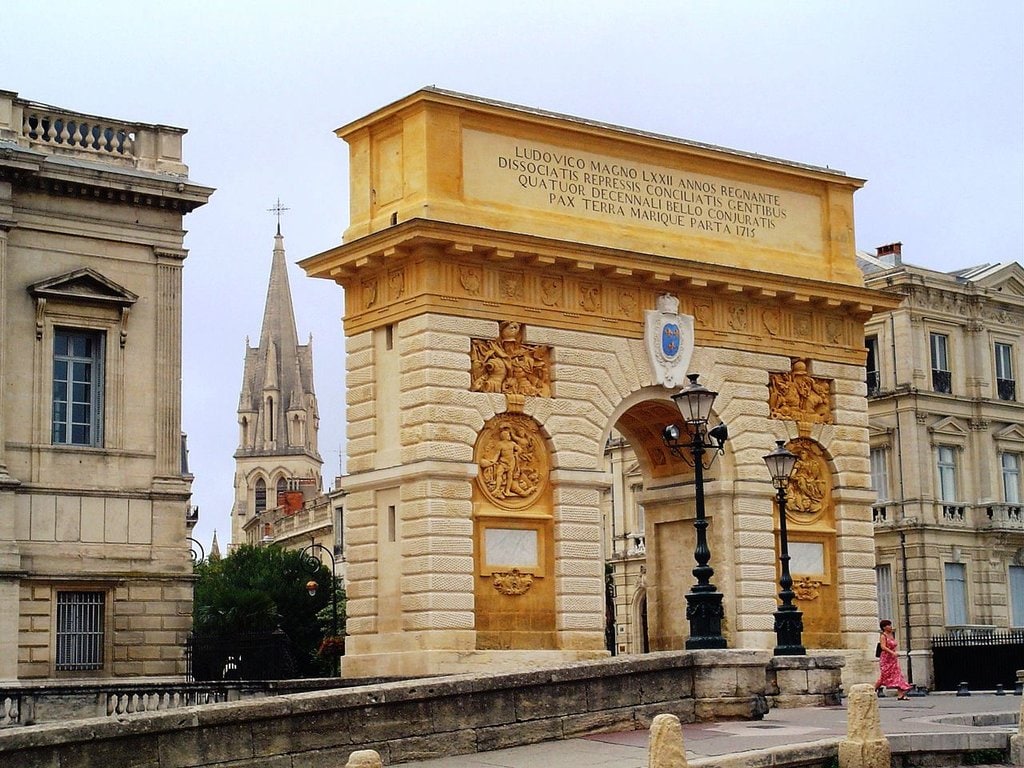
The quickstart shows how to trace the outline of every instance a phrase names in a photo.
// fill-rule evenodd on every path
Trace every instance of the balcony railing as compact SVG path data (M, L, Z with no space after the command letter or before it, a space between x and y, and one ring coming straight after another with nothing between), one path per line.
M20 146L53 155L71 156L82 159L187 177L187 167L182 162L182 137L186 130L169 126L132 122L90 115L21 99L11 92L0 91L0 138L13 141Z
M951 372L946 370L932 369L932 387L935 392L947 394L952 394L951 381Z
M877 504L872 506L872 517L875 525L880 525L889 522L889 514L887 506L884 504Z
M989 523L989 527L1001 529L1024 530L1024 505L1018 504L1004 504L994 504L987 507L986 512Z
M1003 379L999 378L997 381L997 392L999 400L1008 401L1016 401L1015 390L1015 380L1011 379Z
M956 504L942 503L942 517L944 521L960 524L967 523L967 518L966 507L962 504Z

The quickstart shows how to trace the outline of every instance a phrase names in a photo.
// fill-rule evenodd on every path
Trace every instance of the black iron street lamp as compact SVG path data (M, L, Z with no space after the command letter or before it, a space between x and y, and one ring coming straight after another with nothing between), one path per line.
M806 655L806 650L802 644L801 637L803 628L802 613L793 603L795 594L792 588L793 581L790 572L786 512L786 489L798 457L785 448L785 442L779 439L774 450L763 457L777 492L780 527L780 558L781 570L779 599L783 602L774 613L774 628L777 640L774 655Z
M709 468L717 455L723 453L728 434L726 424L720 424L708 431L707 424L717 394L697 382L699 374L687 374L691 384L672 396L683 418L684 429L673 423L663 429L663 440L672 453L695 469L695 519L696 543L694 558L697 564L692 572L697 581L686 596L687 604L686 616L690 624L690 635L685 644L686 649L705 649L724 648L728 645L721 631L724 610L722 604L723 596L710 581L715 571L709 564L711 556L707 538L708 523L705 513L704 484L704 471ZM708 452L710 456L705 466L705 456Z
M336 638L338 634L338 615L336 573L336 562L333 552L327 547L314 541L301 550L300 557L305 559L312 573L317 573L323 564L322 560L319 556L320 551L326 554L330 561L331 569L332 626L332 636ZM319 584L312 579L307 582L306 587L310 597L315 596ZM334 655L334 671L337 676L339 672L340 656Z

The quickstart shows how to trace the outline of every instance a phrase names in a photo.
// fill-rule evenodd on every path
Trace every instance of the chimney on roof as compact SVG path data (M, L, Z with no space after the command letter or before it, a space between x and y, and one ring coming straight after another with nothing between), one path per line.
M902 242L896 242L882 246L876 247L876 257L882 262L889 266L899 266L902 264L901 255Z

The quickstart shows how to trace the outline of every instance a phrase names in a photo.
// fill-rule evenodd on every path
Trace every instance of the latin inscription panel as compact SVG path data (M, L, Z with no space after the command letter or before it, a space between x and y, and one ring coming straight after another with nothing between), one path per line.
M790 250L819 252L823 249L821 201L813 195L769 187L667 167L629 161L616 157L575 150L535 141L463 129L463 162L464 194L469 198L546 212L572 215L602 223L637 226L675 235L699 236Z

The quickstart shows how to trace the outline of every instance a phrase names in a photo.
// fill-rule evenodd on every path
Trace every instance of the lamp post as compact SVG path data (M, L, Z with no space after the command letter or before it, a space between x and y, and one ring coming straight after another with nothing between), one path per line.
M318 553L322 552L327 555L331 565L332 635L338 637L338 617L336 571L336 562L332 551L328 548L314 540L300 551L300 556L306 560L312 573L318 572L323 563ZM305 586L310 596L315 596L318 586L317 581L310 579ZM336 655L334 663L334 671L337 676L339 672L339 660Z
M728 645L720 629L724 613L722 604L723 596L711 582L714 571L709 564L711 556L707 538L708 523L705 513L704 484L704 471L709 468L717 455L724 452L724 444L728 438L727 426L722 423L708 431L707 424L717 394L697 382L699 374L687 374L691 384L672 396L683 418L685 431L673 423L663 429L663 440L672 453L695 469L695 520L696 542L694 557L697 564L692 573L698 581L686 596L687 606L686 616L690 624L690 635L685 644L686 649L707 649L724 648ZM710 452L706 467L704 456Z
M783 601L774 614L774 628L777 640L774 655L806 655L806 650L802 644L801 637L803 628L802 613L793 603L795 594L792 588L793 581L790 572L786 512L786 488L798 458L785 447L784 441L778 439L775 450L763 457L777 492L780 526L780 558L781 570L779 598Z

